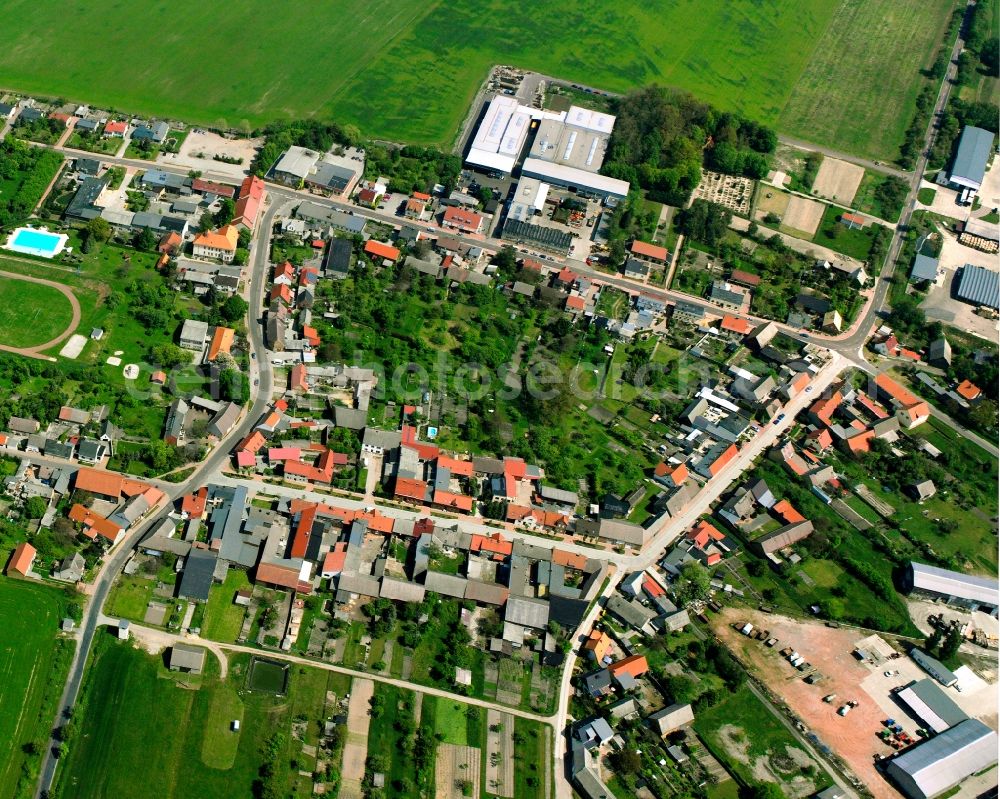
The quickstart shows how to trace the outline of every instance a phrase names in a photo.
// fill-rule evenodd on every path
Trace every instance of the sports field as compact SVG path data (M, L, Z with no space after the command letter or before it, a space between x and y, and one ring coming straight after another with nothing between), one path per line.
M9 580L0 576L0 742L0 796L9 797L19 795L32 784L37 774L40 754L46 743L72 653L72 643L57 640L59 625L65 611L65 599L59 590L33 582ZM22 771L26 772L25 784L18 787ZM37 752L25 750L31 743L37 746Z
M248 128L279 117L317 116L355 125L366 135L398 141L450 145L471 99L492 64L506 63L617 92L652 82L682 87L723 108L734 109L833 147L892 150L896 143L882 132L903 133L919 80L918 69L931 56L953 0L886 0L882 2L810 0L656 0L610 4L597 0L567 4L464 0L319 0L276 8L263 0L237 0L227 5L221 27L217 5L191 0L125 9L117 0L92 0L85 14L66 15L62 0L13 0L0 7L0 29L5 31L0 62L6 84L18 89L218 126Z
M0 306L0 344L15 347L33 347L49 342L66 330L72 320L72 307L68 299L55 288L40 284L0 276L0 297L4 298Z

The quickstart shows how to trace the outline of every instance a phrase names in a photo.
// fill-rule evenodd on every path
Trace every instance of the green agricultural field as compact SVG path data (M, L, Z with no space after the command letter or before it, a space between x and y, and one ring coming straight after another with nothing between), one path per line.
M68 298L54 287L12 278L0 277L0 295L4 300L0 307L0 343L16 347L33 347L49 342L64 332L72 321L72 307Z
M66 613L66 598L59 590L32 582L10 580L0 577L0 742L0 796L19 797L32 795L40 761L40 754L46 743L63 683L73 652L73 642L57 638L60 620Z
M98 0L70 23L60 0L14 0L0 9L0 25L6 33L2 67L12 88L224 127L249 129L276 118L314 116L356 125L366 134L391 140L450 145L478 85L494 63L508 63L612 91L625 91L649 81L682 87L723 108L738 110L824 144L865 150L894 148L907 123L924 59L930 56L953 0L831 3L820 0L733 0L708 4L694 0L615 4L587 0L574 4L535 4L528 7L517 1L320 0L276 13L264 0L240 0L226 9L241 36L219 39L217 7L194 0L182 0L122 17L116 0ZM116 58L104 59L80 42L97 41ZM146 30L169 27L171 36L148 37ZM206 53L211 52L212 72L205 71ZM886 105L882 92L899 100ZM33 26L20 25L30 12ZM871 136L888 129L894 136Z
M866 0L841 0L813 50L807 67L798 79L777 123L780 130L803 139L874 158L894 159L915 110L915 100L924 82L919 72L933 61L956 1L948 0L893 0L889 3Z

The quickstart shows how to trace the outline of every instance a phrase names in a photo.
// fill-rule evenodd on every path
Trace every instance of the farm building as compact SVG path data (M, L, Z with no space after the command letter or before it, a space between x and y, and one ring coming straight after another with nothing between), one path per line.
M976 127L966 126L962 132L949 175L949 184L958 189L969 189L973 192L978 192L984 179L987 164L992 150L994 136L992 132Z
M949 604L975 608L982 608L995 614L998 607L1000 588L1000 583L994 579L973 576L921 563L911 562L904 577L904 589L942 599Z
M967 715L929 677L911 684L897 693L897 698L927 727L937 733L941 733L967 719Z
M967 719L942 733L911 748L891 761L886 771L909 799L929 799L959 784L966 778L988 767L997 762L997 734L978 719Z
M941 684L947 687L954 685L958 682L958 677L939 661L917 648L913 648L910 652L910 656L916 663Z
M939 262L937 259L918 252L914 260L910 275L910 282L931 281L935 281L937 278Z
M202 647L180 644L175 644L170 650L168 657L168 668L172 671L181 671L200 675L204 667L206 650Z

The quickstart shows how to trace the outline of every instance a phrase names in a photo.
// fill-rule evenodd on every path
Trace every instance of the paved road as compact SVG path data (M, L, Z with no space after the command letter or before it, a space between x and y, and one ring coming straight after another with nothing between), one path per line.
M136 545L149 530L164 519L178 498L204 482L206 476L216 474L229 459L231 446L250 431L270 401L273 377L263 344L263 332L260 324L251 317L248 327L248 337L252 351L256 353L260 371L260 387L251 386L252 404L241 420L184 482L164 487L165 497L149 521L129 533L105 559L94 581L91 593L77 637L77 648L72 661L54 725L58 726L65 713L73 708L80 688L88 656L111 585ZM266 283L271 230L274 218L282 205L272 202L260 220L259 234L251 250L251 315L261 307ZM58 760L51 755L56 742L53 736L44 752L36 798L52 788Z

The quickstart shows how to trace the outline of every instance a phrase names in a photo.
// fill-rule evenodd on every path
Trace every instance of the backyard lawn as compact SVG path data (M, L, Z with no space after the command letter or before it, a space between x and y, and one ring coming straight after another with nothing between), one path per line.
M0 577L0 741L5 742L0 748L0 796L30 796L37 776L41 750L45 745L56 711L56 707L73 651L73 642L57 638L60 621L66 614L66 598L60 590L30 581L17 581ZM38 747L32 753L24 748L31 743Z
M223 642L236 642L244 621L246 608L235 604L233 600L236 592L250 586L247 573L239 569L229 569L224 584L212 584L207 605L202 633L203 637Z

